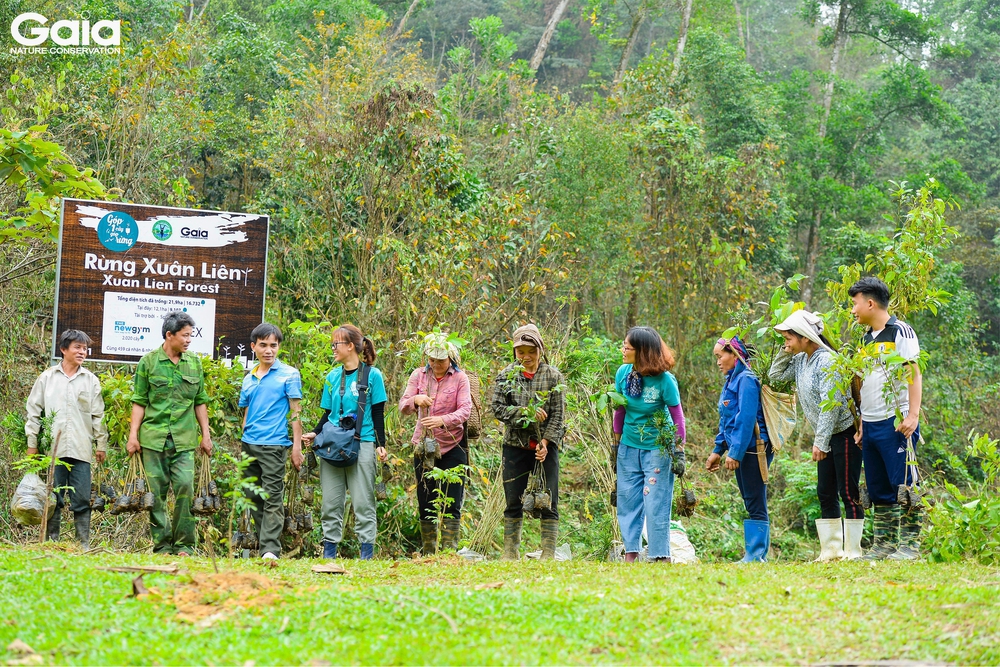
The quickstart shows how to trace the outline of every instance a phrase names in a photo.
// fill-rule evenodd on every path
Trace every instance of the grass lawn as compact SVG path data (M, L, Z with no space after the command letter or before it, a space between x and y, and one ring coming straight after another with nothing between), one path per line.
M1000 569L968 564L955 565L878 563L739 565L632 565L590 562L548 563L466 563L444 556L435 561L342 561L347 575L319 575L309 569L321 561L289 560L270 568L258 561L220 561L221 571L262 575L276 584L271 589L212 590L212 562L201 558L183 559L180 575L146 574L142 580L152 591L139 599L130 596L134 574L105 571L97 567L169 564L177 559L138 554L91 555L34 547L0 550L0 660L25 660L25 654L6 649L17 638L38 653L27 661L81 664L231 664L370 663L374 664L595 663L810 663L903 660L982 664L1000 664ZM209 606L183 621L175 604L190 612L192 602Z

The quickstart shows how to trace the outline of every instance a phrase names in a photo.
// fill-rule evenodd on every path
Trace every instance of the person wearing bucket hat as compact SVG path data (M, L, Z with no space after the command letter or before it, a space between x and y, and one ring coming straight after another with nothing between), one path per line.
M544 490L530 497L546 496L544 506L530 510L541 517L541 559L553 559L558 531L558 483L559 472L558 449L564 433L564 380L562 374L545 360L545 348L538 328L532 323L516 329L511 340L516 362L503 369L496 378L491 408L497 419L505 426L502 469L506 506L504 514L504 560L518 560L528 486L538 463L544 480Z
M829 399L837 384L830 372L833 361L833 345L823 336L824 324L818 315L799 309L774 328L786 339L782 352L775 357L768 375L774 381L795 381L799 404L814 431L812 459L817 465L817 493L821 508L821 518L814 520L822 549L817 560L824 561L840 558L855 559L863 557L860 544L864 525L864 511L860 501L859 483L862 465L861 449L855 442L854 418L848 405L849 398L838 392L835 397L841 404L831 410L823 410L822 403ZM841 518L840 501L845 505L843 523Z
M760 395L761 384L748 365L749 358L746 347L738 337L718 339L713 351L718 367L726 375L718 406L720 418L719 432L715 440L716 445L706 464L706 469L711 472L718 471L724 453L726 469L734 471L740 492L749 516L744 522L745 555L741 562L766 562L770 544L770 528L767 504L767 490L756 454L758 447L765 446L767 467L771 464L773 453L765 423Z
M422 349L427 362L410 374L405 391L399 402L400 412L404 415L418 414L418 419L411 441L414 448L414 467L417 483L417 496L423 556L436 553L438 546L438 526L435 519L437 512L431 501L437 498L439 483L425 476L427 471L436 467L445 470L468 465L467 441L464 426L471 413L472 403L469 378L459 367L459 347L446 333L434 332L424 337ZM446 515L440 528L442 548L457 550L464 489L463 484L442 484L439 491L451 501L446 510ZM435 461L431 466L427 454L422 448L430 438L436 443Z

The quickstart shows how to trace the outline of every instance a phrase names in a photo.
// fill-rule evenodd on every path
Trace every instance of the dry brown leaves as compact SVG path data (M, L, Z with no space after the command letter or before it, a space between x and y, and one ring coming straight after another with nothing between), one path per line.
M155 589L149 589L148 593L140 593L137 597L151 600L162 599L176 606L178 620L202 627L208 627L239 610L263 607L276 604L281 600L281 589L284 584L274 582L265 576L250 572L222 572L215 574L193 574L189 582L178 584L171 596L160 597Z

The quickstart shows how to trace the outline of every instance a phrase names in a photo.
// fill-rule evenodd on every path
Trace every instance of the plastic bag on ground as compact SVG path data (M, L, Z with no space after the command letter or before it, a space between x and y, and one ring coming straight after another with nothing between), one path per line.
M466 547L461 548L456 554L465 559L473 562L477 562L485 560L485 556L476 552Z
M572 559L571 549L569 543L565 543L555 548L554 560L559 561L568 561ZM541 555L541 550L526 553L526 558L533 559L540 559Z
M37 473L27 473L20 481L13 495L10 508L13 516L20 524L27 526L41 525L45 504L45 498L46 486ZM49 503L48 518L53 517L56 503L54 493Z
M680 522L675 520L671 520L670 539L670 546L671 562L676 563L694 563L699 561L693 546L687 536L686 530ZM637 560L643 561L648 560L647 552L644 546ZM644 521L642 532L642 541L648 542L646 525Z

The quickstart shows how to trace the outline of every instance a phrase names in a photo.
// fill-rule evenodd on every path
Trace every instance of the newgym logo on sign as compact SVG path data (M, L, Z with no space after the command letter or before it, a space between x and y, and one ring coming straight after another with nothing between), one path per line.
M10 48L10 54L121 54L121 21L101 20L91 24L89 20L58 20L48 27L48 19L41 14L29 12L18 15L11 24L10 33L15 42L22 46Z

